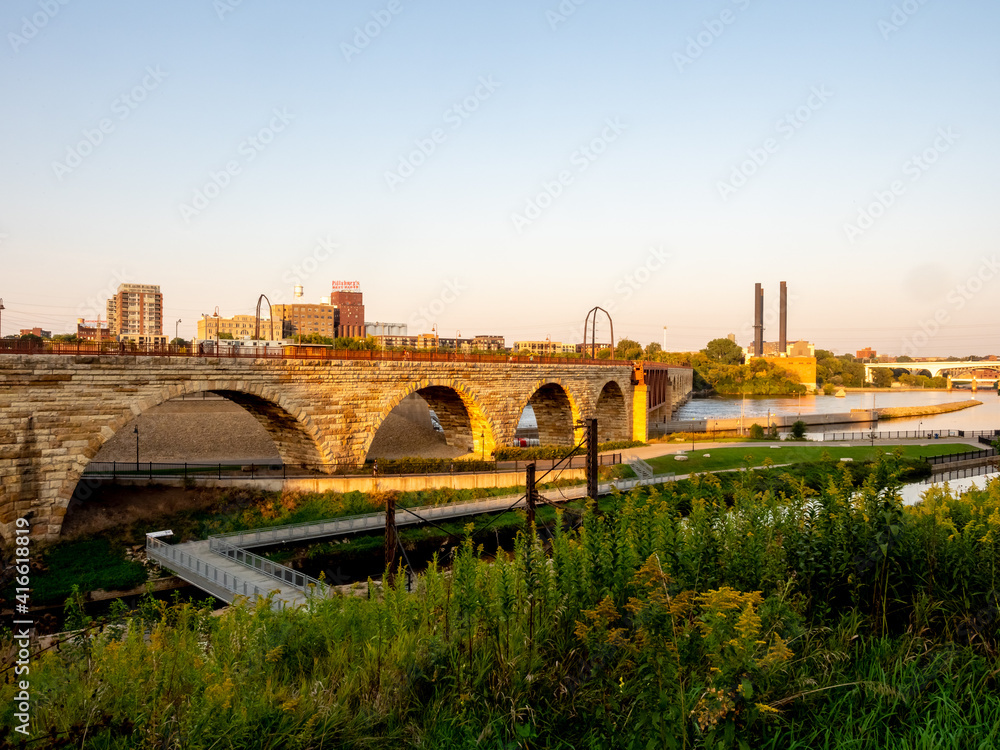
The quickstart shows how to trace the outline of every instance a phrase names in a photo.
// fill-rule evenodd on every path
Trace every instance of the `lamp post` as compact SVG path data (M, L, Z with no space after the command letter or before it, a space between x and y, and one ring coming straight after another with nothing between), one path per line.
M134 427L134 431L136 442L136 474L139 470L139 433L137 425Z
M178 329L179 323L183 321L180 319L178 319L175 324L175 341L178 337L179 339L178 333Z
M3 304L3 300L4 299L0 298L0 340L2 340L2 313L3 309L5 309Z
M922 426L922 420L918 422L918 438L921 436Z
M485 432L484 429L481 433L481 444L482 456L482 460L485 461Z

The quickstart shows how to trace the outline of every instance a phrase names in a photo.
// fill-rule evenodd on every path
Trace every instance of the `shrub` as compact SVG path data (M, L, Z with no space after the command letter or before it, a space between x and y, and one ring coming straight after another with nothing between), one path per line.
M807 424L801 420L797 420L792 426L791 431L791 435L793 439L799 440L803 439L807 431Z

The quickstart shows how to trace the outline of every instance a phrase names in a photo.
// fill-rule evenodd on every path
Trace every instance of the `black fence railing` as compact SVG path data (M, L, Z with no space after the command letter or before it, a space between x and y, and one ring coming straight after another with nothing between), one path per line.
M994 465L982 465L984 466L968 467L934 474L929 478L923 480L918 484L937 484L960 479L997 474L998 470Z
M346 463L331 465L287 465L277 460L269 462L190 463L186 462L90 462L83 473L87 478L133 479L187 479L194 481L200 478L222 480L312 478L328 476L356 476L360 477L385 476L455 475L477 473L523 472L529 463L534 463L539 471L546 471L559 461L554 459L486 461L449 461L410 459L406 460L382 461L362 464ZM622 453L599 454L598 461L600 466L610 466L622 463ZM577 455L563 462L561 468L581 469L586 467L586 455Z
M959 430L958 435L962 437L978 437L982 443L982 438L989 437L995 439L1000 436L1000 429L993 429L995 430L972 431Z
M873 438L877 440L910 438L915 439L934 439L961 436L961 431L951 429L915 430L879 431L827 432L815 433L816 436L822 436L822 441L836 441L869 440Z
M997 455L997 450L991 449L928 457L925 457L925 461L931 465L935 465L951 463L970 460L982 459L992 457Z

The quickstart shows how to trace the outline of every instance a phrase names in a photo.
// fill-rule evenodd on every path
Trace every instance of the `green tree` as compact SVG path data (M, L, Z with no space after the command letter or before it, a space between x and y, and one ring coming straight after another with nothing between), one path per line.
M807 424L801 420L797 420L791 427L791 435L793 439L799 440L803 439L807 430Z
M220 340L234 340L234 336L228 332L220 332L217 337Z
M189 342L182 338L178 337L171 340L170 344L173 346L185 347L189 345Z
M873 370L872 377L874 383L876 387L891 387L893 380L892 373L890 370L881 368Z
M651 342L646 346L644 354L646 359L654 361L658 361L658 356L663 352L661 345L656 342Z
M736 365L743 363L743 353L741 348L734 342L727 338L719 338L709 341L705 348L700 352L712 360L725 364Z
M615 358L621 360L631 360L640 358L643 353L642 347L638 342L631 339L624 338L619 340L615 348Z

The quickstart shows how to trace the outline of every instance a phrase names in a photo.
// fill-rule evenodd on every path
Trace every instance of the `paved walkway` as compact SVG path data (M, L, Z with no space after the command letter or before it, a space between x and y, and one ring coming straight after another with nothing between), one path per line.
M206 540L169 545L156 538L147 537L148 556L186 581L229 603L241 595L250 599L271 595L273 606L277 608L300 606L313 592L324 595L329 591L325 585L298 572L247 551L254 547L326 538L367 531L377 531L385 528L385 512L316 522L270 527L216 536ZM445 505L397 508L396 526L448 520L525 507L526 501L521 494ZM613 490L626 491L637 486L687 479L691 474L662 473L643 479L620 479L599 485L599 495L610 494ZM644 459L688 452L692 444L686 443L659 443L623 451L625 458L635 457ZM586 485L544 490L539 493L543 500L554 504L586 497ZM695 452L727 447L779 447L799 444L776 441L754 442L712 442L696 443ZM871 441L858 440L823 444L830 446L869 446ZM950 438L945 441L963 443L978 448L980 444L972 439ZM901 440L875 440L879 446L899 445ZM923 438L904 441L927 445L939 442Z

